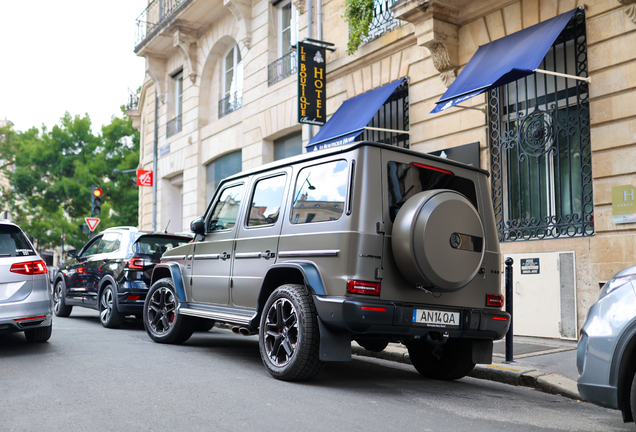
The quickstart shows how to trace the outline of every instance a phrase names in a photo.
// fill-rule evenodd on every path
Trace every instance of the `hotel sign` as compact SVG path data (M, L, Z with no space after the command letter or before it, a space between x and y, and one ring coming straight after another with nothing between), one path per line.
M636 223L636 187L629 185L612 187L612 204L613 224Z
M312 44L303 42L299 42L297 55L298 61L298 119L299 123L303 123L322 126L326 121L326 73L325 48Z

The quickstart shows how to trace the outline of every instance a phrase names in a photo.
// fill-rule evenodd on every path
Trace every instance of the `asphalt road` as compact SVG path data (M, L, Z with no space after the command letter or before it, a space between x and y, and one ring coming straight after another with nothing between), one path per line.
M97 312L75 308L70 318L55 318L52 338L48 343L36 345L27 344L22 334L0 334L0 431L262 431L266 430L373 431L377 430L418 431L527 431L550 430L577 431L634 431L634 424L623 424L619 412L525 388L470 378L451 383L423 379L411 366L379 360L356 358L351 362L328 364L316 379L305 383L288 383L275 380L265 371L259 355L257 338L237 336L226 330L214 328L211 332L196 334L182 346L159 345L149 339L140 323L131 320L120 330L106 330L99 324Z

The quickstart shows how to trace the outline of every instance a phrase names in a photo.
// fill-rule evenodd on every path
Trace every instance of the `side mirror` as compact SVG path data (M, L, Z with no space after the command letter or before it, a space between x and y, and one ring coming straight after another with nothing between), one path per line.
M190 227L191 230L194 234L199 235L204 235L205 233L205 226L204 222L203 217L197 217L191 222Z
M71 249L66 252L68 257L75 258L77 257L77 250L73 249Z

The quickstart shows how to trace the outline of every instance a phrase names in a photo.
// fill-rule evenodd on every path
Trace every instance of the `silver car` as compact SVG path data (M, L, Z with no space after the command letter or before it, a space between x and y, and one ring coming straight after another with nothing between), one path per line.
M0 332L24 332L28 342L45 342L50 338L52 330L52 300L46 264L37 253L21 229L16 224L0 219Z
M582 329L577 354L577 365L580 376L578 380L578 391L584 399L601 406L621 410L625 422L633 421L636 414L636 265L620 271L607 282L601 289L598 301L591 307L585 324Z

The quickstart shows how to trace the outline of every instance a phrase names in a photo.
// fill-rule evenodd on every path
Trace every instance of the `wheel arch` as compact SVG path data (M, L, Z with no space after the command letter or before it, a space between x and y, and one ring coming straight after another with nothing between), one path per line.
M169 262L167 263L161 263L156 265L153 270L151 277L150 287L159 280L167 277L172 279L176 291L180 301L183 303L187 302L184 285L183 277L180 265L174 262Z
M100 299L103 291L106 286L111 285L113 286L114 294L114 301L116 306L118 306L117 294L118 290L118 285L114 279L111 275L105 275L100 281L97 292L97 309L99 310Z
M269 297L277 287L286 284L296 284L303 285L310 295L326 295L322 278L315 264L306 262L286 262L271 266L263 279L257 300L257 312L250 322L251 327L258 327L260 323L261 314Z
M618 408L622 411L624 421L633 421L631 410L629 402L632 379L636 371L636 320L628 326L619 339L612 357L612 362L610 372L610 384L616 385Z

